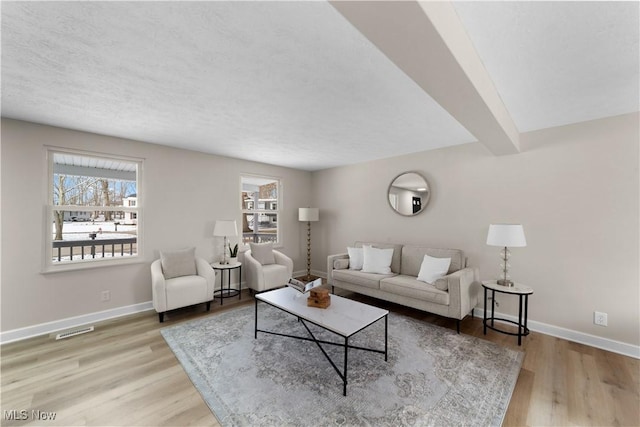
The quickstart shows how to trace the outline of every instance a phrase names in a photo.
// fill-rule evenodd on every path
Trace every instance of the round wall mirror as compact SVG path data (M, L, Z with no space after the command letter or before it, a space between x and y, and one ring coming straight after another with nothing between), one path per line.
M431 193L426 179L418 173L414 172L405 172L396 177L391 183L388 190L388 198L390 206L399 214L407 216L413 216L418 214L423 211L428 203Z

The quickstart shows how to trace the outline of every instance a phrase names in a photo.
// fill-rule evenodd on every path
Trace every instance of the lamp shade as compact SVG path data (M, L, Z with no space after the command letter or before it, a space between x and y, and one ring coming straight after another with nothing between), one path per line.
M216 220L213 233L213 236L223 237L228 236L237 236L237 226L235 220Z
M319 209L317 208L299 208L299 221L310 222L320 221L319 220Z
M522 247L526 246L526 241L522 225L518 224L490 224L486 244L491 246L512 247Z

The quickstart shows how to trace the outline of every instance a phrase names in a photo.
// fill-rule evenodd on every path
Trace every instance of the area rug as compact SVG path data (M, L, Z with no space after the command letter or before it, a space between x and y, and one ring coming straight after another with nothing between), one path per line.
M254 306L248 306L163 329L161 333L207 404L223 426L399 426L403 425L464 426L499 426L502 422L522 364L523 353L504 348L489 342L394 313L389 314L389 353L387 363L382 354L356 350L349 350L348 371L348 395L343 397L341 380L315 343L260 333L254 340ZM308 336L304 326L295 317L265 304L259 304L259 328L300 336ZM350 345L384 349L384 322L380 321L350 338ZM329 346L328 352L342 370L343 353L340 348ZM336 336L311 325L313 332L321 339L336 341Z

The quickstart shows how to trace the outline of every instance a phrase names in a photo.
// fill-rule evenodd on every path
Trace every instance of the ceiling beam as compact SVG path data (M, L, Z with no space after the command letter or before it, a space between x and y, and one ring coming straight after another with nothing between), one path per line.
M456 13L452 4L446 1L419 2L415 1L338 1L330 2L342 15L461 124L493 153L497 155L519 153L519 133L515 125Z

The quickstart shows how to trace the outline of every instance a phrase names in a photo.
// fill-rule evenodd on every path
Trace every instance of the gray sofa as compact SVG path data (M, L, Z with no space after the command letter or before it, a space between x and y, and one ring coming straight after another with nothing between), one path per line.
M462 250L452 249L440 249L423 246L368 242L356 242L355 247L366 245L384 249L389 248L394 249L391 265L391 274L376 274L348 269L348 253L327 256L327 281L329 285L362 294L455 319L457 320L457 329L459 334L460 321L470 313L477 304L479 296L479 273L477 268L466 267L466 259ZM452 258L448 274L431 284L416 280L425 254L438 258Z

